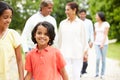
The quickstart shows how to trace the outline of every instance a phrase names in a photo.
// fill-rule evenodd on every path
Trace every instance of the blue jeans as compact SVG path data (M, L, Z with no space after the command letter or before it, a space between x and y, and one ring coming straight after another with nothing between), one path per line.
M99 75L99 69L100 63L100 59L102 59L101 73L101 75L104 75L105 71L106 59L106 55L108 47L108 45L104 45L104 46L101 50L100 45L95 45L96 57L96 75Z

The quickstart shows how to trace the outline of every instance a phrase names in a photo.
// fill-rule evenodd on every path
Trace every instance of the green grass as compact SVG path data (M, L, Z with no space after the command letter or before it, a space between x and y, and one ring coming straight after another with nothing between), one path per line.
M107 57L112 59L119 60L120 62L120 43L111 43L110 45L109 43L108 50Z

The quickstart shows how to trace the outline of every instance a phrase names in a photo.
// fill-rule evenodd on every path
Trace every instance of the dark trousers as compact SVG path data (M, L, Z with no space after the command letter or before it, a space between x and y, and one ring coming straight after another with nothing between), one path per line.
M87 65L88 67L88 62L86 61L87 62L83 62L82 71L81 69L81 74L82 74L86 73Z

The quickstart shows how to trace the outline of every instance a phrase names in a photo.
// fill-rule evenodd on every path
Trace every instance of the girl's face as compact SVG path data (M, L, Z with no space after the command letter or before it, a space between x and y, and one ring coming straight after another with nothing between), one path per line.
M95 19L96 17L96 21L101 21L101 20L98 14L96 14Z
M12 19L12 11L9 9L8 9L3 12L3 13L0 17L0 29L4 29L3 30L9 27L10 24Z
M75 16L75 8L74 10L70 8L71 7L67 5L65 9L66 16L69 18L71 18L74 14Z
M35 37L36 40L38 45L42 47L42 46L46 47L48 44L49 40L50 40L48 35L47 28L43 27L45 26L39 25L41 26L38 26L37 30L34 37Z

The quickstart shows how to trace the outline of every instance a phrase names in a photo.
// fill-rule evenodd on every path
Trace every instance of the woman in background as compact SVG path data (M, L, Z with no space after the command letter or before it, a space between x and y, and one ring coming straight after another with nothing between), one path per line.
M108 47L108 33L110 26L110 24L105 20L105 16L103 12L98 12L96 15L96 21L98 21L94 24L95 28L95 42L93 43L95 43L96 57L96 76L94 77L98 77L99 75L99 69L100 63L100 59L102 59L102 64L100 76L102 78L104 78L105 71L106 59L106 55Z
M84 23L79 19L77 15L78 9L78 4L77 4L74 2L70 2L66 4L65 11L67 18L65 20L61 21L59 27L58 40L59 40L58 42L59 48L63 54L63 55L67 62L67 66L66 67L68 75L70 80L80 80L80 72L82 67L83 59L83 54L85 50L88 43L87 43L85 30Z

